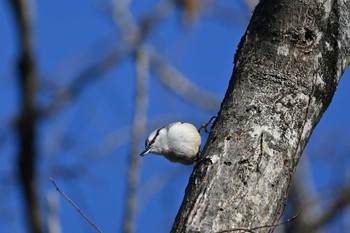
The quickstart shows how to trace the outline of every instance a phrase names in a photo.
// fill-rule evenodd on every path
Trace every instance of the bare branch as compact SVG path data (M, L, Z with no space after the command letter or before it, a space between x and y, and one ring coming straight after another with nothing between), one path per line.
M242 231L247 232L254 233L259 229L270 228L274 228L278 226L284 225L293 221L300 215L298 214L296 214L296 215L289 219L280 223L267 225L254 227L250 228L235 228L227 229L215 232L218 233L223 233L227 232Z
M115 0L113 9L112 16L117 27L121 33L124 41L131 45L135 48L137 48L139 43L144 40L147 36L162 20L168 16L174 11L175 7L175 0L171 0L159 1L154 10L142 18L140 22L136 22L133 18L129 10L130 0Z
M190 81L187 77L178 70L168 64L154 51L152 51L151 56L151 64L152 68L156 73L158 78L165 86L169 88L175 93L197 105L212 112L216 112L219 108L220 104L219 98L212 93L205 90L199 87L194 83Z
M127 179L127 187L125 213L123 224L123 232L128 233L134 232L134 228L137 205L137 191L139 172L139 146L143 136L145 130L146 122L146 117L148 101L148 73L149 67L148 54L144 48L140 48L137 52L135 57L136 61L136 86L135 109L132 133L132 137Z
M327 209L321 216L316 219L309 221L305 221L300 224L298 224L296 228L291 231L292 232L301 232L299 233L306 232L315 232L320 228L326 224L336 216L339 212L341 210L349 206L350 202L350 186L346 186L341 189L341 190L337 192L339 195Z
M217 111L220 104L218 98L211 93L201 89L193 83L179 71L169 65L157 54L155 49L148 45L150 52L150 63L152 67L158 75L162 83L176 93L183 97L188 99L192 102L210 111ZM153 13L145 17L141 21L138 28L128 11L128 1L124 0L121 4L120 0L116 2L116 10L114 10L114 18L117 26L122 33L127 33L130 35L123 35L123 37L127 43L136 47L139 42L148 35L148 34L155 26L159 22L173 11L175 6L175 0L160 1ZM176 3L179 4L180 0Z
M60 208L58 198L54 190L49 190L49 192L47 194L47 229L48 233L62 233L62 231L60 221Z
M14 11L19 33L20 51L18 62L18 80L20 88L20 110L17 131L19 140L18 161L18 167L19 179L21 183L22 192L25 202L26 208L26 212L31 231L34 233L42 233L41 224L40 209L37 198L37 192L35 186L35 163L37 156L37 151L35 147L35 142L37 137L35 128L37 120L35 114L36 108L35 104L36 86L35 88L37 75L34 53L32 31L33 12L29 1L23 0L12 0L14 1L9 1Z
M170 14L174 8L173 5L173 0L165 1L161 1L153 12L144 18L141 22L142 27L138 28L127 9L128 1L118 1L113 8L113 13L112 15L117 26L122 33L122 40L118 43L120 45L118 50L107 55L99 61L81 72L67 88L58 91L53 99L49 104L38 111L38 115L41 117L51 114L65 106L73 99L80 94L86 85L100 77L108 71L124 58L129 55L134 53L140 38L144 38L160 20Z
M43 117L49 115L62 108L66 105L83 91L85 86L100 77L105 73L109 71L113 67L114 67L124 58L131 53L132 49L125 44L123 44L118 50L107 55L99 61L81 72L74 80L69 86L64 89L58 90L58 91L53 99L49 104L38 111L38 116Z
M55 187L58 192L79 212L79 214L82 215L98 232L102 233L102 232L98 226L85 214L84 213L68 196L62 191L60 189L55 182L53 178L49 177L50 180Z

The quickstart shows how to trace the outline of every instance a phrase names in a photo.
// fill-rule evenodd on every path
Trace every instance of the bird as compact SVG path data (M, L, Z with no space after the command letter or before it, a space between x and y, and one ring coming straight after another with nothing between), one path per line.
M143 156L149 153L159 155L163 155L167 159L173 162L180 163L185 165L189 165L193 164L196 158L199 154L200 147L201 143L201 137L198 131L194 125L190 123L174 122L164 127L159 128L150 133L150 134L145 142L145 150L139 156Z

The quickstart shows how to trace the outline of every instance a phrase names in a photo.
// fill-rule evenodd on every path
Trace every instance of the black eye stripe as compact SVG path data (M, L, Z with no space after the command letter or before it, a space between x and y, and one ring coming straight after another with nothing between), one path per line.
M160 128L159 128L156 133L152 140L148 143L148 147L150 147L155 141L155 140L159 135L160 130L164 128L164 127Z

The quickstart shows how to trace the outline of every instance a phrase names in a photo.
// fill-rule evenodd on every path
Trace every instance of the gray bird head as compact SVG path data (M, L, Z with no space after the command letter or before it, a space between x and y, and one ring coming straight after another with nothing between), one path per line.
M152 132L149 136L145 142L145 150L139 155L142 156L143 156L149 153L160 154L163 152L161 144L164 143L161 141L163 141L162 137L160 135L164 133L162 132L166 129L163 127L161 127Z

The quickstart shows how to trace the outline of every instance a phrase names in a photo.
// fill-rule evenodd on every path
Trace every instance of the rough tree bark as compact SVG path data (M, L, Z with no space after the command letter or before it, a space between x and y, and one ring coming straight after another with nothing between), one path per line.
M213 126L202 155L202 161L196 165L190 179L182 205L173 225L172 232L215 232L235 228L250 228L277 223L283 211L287 197L291 179L306 144L314 128L331 101L341 75L350 63L350 0L305 0L301 1L279 0L263 0L256 8L246 32L240 43L235 59L235 66L228 89L216 121ZM273 228L261 228L254 232L271 232Z

